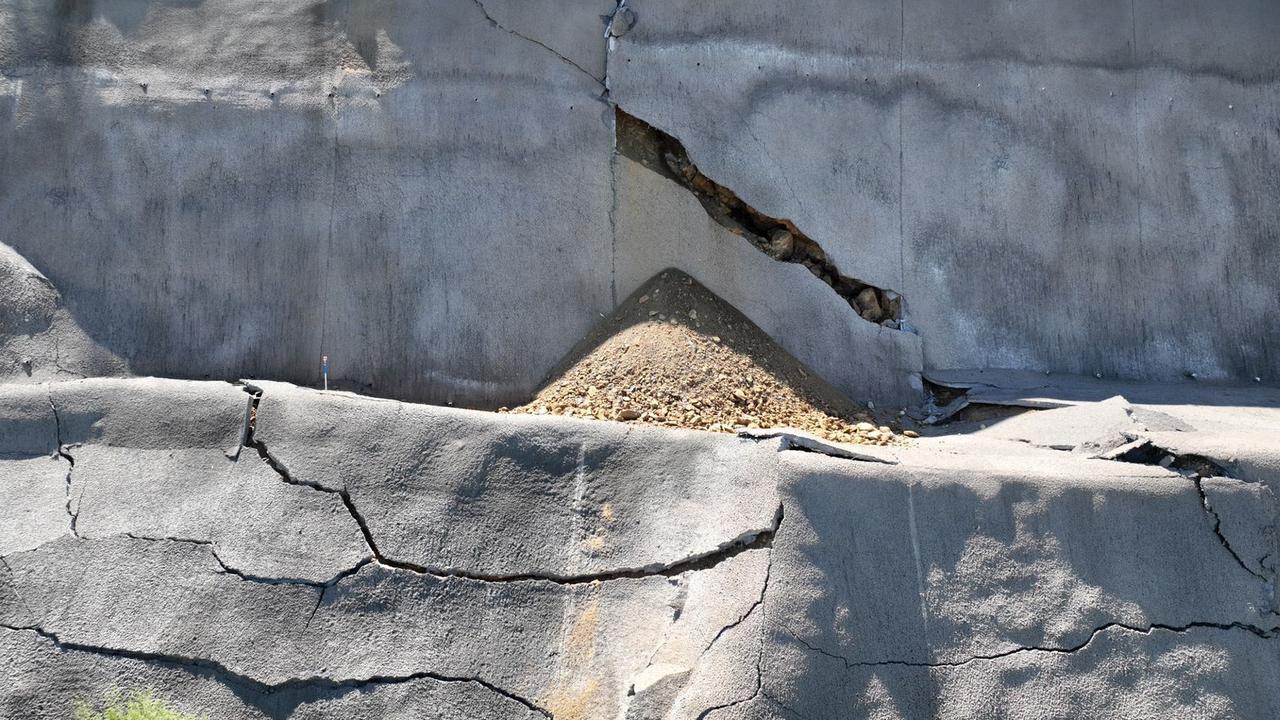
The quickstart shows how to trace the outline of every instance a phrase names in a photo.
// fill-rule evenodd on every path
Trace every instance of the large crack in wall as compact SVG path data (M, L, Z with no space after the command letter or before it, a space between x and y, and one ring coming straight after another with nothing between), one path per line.
M463 677L424 672L401 675L373 676L347 680L334 680L323 677L294 678L279 683L269 684L237 672L215 660L181 655L131 650L66 641L56 633L37 626L19 626L0 623L0 629L16 632L30 632L46 640L63 652L81 652L95 655L128 659L180 668L196 674L210 674L228 687L248 690L259 697L248 697L242 692L238 693L256 707L273 710L271 717L287 717L295 707L325 691L340 690L358 690L372 686L399 684L425 679L446 683L474 684L548 718L554 718L551 712L530 700L479 677Z
M816 277L834 290L862 319L893 329L904 329L904 303L900 294L842 274L827 252L814 240L799 230L791 220L766 215L744 202L736 193L705 175L693 162L683 144L675 137L626 112L620 107L615 107L615 148L618 153L679 184L695 196L711 218L734 234L744 237L756 248L775 260L803 265Z
M390 557L382 553L364 515L357 508L348 488L332 488L320 483L295 478L286 466L255 435L258 407L263 397L263 389L249 384L241 384L242 389L251 395L251 406L245 417L245 425L242 431L244 446L254 449L262 460L276 472L283 482L339 496L349 514L358 526L373 560L381 565L418 574L443 578L452 577L494 583L542 581L565 585L586 584L624 579L637 579L656 576L673 577L689 572L709 569L742 553L770 548L784 517L784 507L780 502L769 526L755 529L721 543L714 548L665 563L634 567L625 567L599 572L571 574L543 573L500 574L471 572L455 569L431 567ZM339 575L350 574L367 564L367 560ZM244 577L243 573L233 572Z
M1193 483L1212 530L1219 543L1231 556L1240 567L1269 586L1275 580L1252 568L1232 545L1222 530L1222 518L1214 508L1203 486L1203 479L1215 477L1230 478L1230 474L1221 466L1209 458L1194 454L1180 454L1160 446L1148 439L1141 439L1131 447L1114 455L1111 459L1122 462L1159 466L1177 472L1187 478Z

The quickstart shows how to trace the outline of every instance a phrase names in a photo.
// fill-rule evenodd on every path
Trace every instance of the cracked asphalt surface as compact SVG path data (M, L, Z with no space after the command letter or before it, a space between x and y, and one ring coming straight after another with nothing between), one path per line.
M788 436L737 437L561 418L500 415L318 392L280 383L228 383L137 379L76 381L0 388L0 474L6 517L0 573L0 717L66 718L70 703L122 686L153 686L189 710L221 718L404 717L698 718L831 717L1035 717L1069 702L1096 717L1208 716L1267 717L1280 707L1274 565L1275 507L1266 483L1219 477L1190 479L1172 469L1038 447L1062 444L1062 427L1078 428L1076 443L1100 454L1111 425L1076 421L1080 410L1040 412L1037 423L1057 434L1044 444L1026 419L1008 429L1015 438L949 437L855 455Z

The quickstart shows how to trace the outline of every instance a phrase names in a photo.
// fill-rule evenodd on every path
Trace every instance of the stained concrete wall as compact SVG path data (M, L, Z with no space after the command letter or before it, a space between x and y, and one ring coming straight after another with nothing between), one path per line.
M911 401L921 368L1007 367L1161 378L1184 373L1275 381L1280 374L1280 243L1280 90L1280 7L1265 0L996 3L899 2L662 3L634 0L607 43L608 0L574 2L139 0L124 2L0 0L0 238L54 282L79 327L133 372L192 377L256 376L315 382L320 354L329 354L334 378L368 393L487 406L522 400L573 343L649 269L673 257L711 287L739 298L779 341L859 400ZM703 171L764 213L793 220L832 255L846 274L904 293L919 340L866 328L832 327L793 267L683 259L686 248L727 242L710 223L664 225L665 213L642 203L664 193L626 180L614 157L611 101L679 138Z
M320 355L329 354L334 375L372 392L445 401L500 402L521 398L610 305L610 246L612 115L592 74L494 23L509 10L513 21L537 8L495 7L491 22L484 8L472 2L205 2L66 3L7 2L0 6L0 50L7 88L0 100L0 210L6 219L0 237L51 278L85 329L126 360L134 372L181 376L318 378ZM603 67L602 3L578 2L570 14L581 22L555 23L556 33L584 51L576 62Z
M768 214L787 217L825 246L852 275L902 292L923 339L925 367L1005 367L1138 377L1217 376L1277 378L1280 344L1273 320L1280 306L1280 207L1269 201L1280 188L1280 5L1265 0L1026 2L909 0L899 3L810 2L781 5L722 1L683 5L635 0L636 25L613 47L609 79L614 101L681 139L702 170Z

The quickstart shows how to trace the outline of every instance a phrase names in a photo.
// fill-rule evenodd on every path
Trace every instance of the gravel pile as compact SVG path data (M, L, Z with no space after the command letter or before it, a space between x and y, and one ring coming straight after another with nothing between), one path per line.
M603 321L570 353L567 360L529 404L499 412L560 415L734 433L738 428L797 428L837 442L885 445L903 441L892 428L879 424L833 388L807 370L747 318L684 273L671 269L656 276Z

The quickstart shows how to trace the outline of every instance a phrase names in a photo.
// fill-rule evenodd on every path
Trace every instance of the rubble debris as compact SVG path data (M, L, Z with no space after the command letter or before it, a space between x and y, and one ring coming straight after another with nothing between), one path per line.
M551 414L731 433L742 428L796 428L835 442L886 445L906 442L895 429L872 418L781 348L750 320L681 271L667 269L637 291L584 339L530 403L506 412L533 414Z

